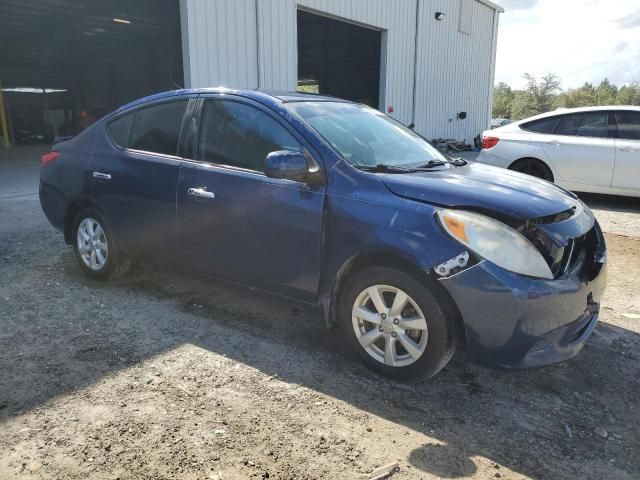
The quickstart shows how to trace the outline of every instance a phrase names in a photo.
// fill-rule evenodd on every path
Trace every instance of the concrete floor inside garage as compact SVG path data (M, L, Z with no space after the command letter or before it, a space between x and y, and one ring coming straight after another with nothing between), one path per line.
M585 197L603 221L609 247L609 286L603 305L601 322L581 355L566 363L534 371L494 373L456 360L431 382L414 385L397 384L368 373L343 348L336 334L326 331L319 313L268 295L194 277L149 264L138 265L129 277L113 283L95 283L83 277L68 246L42 215L37 196L38 162L43 146L0 150L0 478L145 478L229 479L260 478L363 478L375 468L397 460L401 469L392 479L455 478L534 478L637 479L640 474L640 411L637 407L640 359L640 288L636 277L640 268L639 201L608 197Z

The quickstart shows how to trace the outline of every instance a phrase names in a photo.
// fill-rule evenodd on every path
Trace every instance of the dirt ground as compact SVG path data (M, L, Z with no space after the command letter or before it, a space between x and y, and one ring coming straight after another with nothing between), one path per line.
M497 372L475 367L458 357L432 381L414 385L397 384L368 372L344 350L338 336L326 330L319 312L264 294L148 265L136 268L128 278L114 283L95 283L83 277L61 235L45 221L31 183L12 189L7 180L13 177L0 165L0 262L0 479L165 479L365 479L374 468L396 461L401 467L392 480L432 478L640 479L640 288L640 236L633 236L640 202L630 202L624 230L609 219L604 223L609 249L609 284L598 328L581 354L567 363L533 371Z

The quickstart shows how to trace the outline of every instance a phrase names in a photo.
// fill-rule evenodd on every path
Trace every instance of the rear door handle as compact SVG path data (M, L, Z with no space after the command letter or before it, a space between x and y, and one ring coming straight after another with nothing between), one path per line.
M216 193L207 191L206 187L192 187L188 189L188 195L190 195L199 198L213 199L215 198L215 194Z
M94 171L93 173L92 171L92 177L97 179L104 180L111 180L111 175L106 173Z
M542 143L555 146L561 146L562 144L560 141L556 140L551 140L547 141L543 141Z
M620 151L633 153L637 151L634 148L630 147L619 147L619 149Z

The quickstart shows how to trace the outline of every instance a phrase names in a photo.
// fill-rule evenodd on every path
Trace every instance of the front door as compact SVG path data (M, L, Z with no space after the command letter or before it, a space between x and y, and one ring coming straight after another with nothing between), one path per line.
M308 300L313 299L318 291L325 187L286 180L268 178L263 174L267 153L280 150L301 151L308 148L299 135L266 108L252 102L218 96L207 96L200 100L200 127L193 161L184 163L180 172L177 196L178 225L181 237L180 244L185 264L200 271Z
M609 133L609 114L605 111L561 115L560 120L553 134L541 136L540 140L543 144L544 150L558 174L559 178L567 182L578 184L602 186L609 187L612 180L615 154L614 139Z
M618 111L615 115L618 128L618 137L615 142L616 143L615 166L612 187L616 188L633 189L640 190L640 112L636 111Z

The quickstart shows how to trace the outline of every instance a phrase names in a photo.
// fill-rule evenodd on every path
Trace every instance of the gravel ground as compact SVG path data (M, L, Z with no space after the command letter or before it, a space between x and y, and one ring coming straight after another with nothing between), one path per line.
M600 323L582 353L570 362L538 370L519 372L495 372L469 365L458 357L432 381L412 386L394 383L367 372L343 348L339 339L325 329L319 312L268 295L149 265L139 266L125 280L103 284L87 280L77 268L70 248L42 216L32 180L38 177L34 162L12 158L0 152L0 285L0 478L103 479L365 478L375 468L397 460L401 468L392 479L444 478L521 478L640 479L640 411L636 406L640 385L640 288L636 278L640 268L637 203L629 202L629 212L610 212L621 199L595 198L607 206L596 210L601 219L604 211L610 261L609 282ZM618 220L629 218L622 228Z

